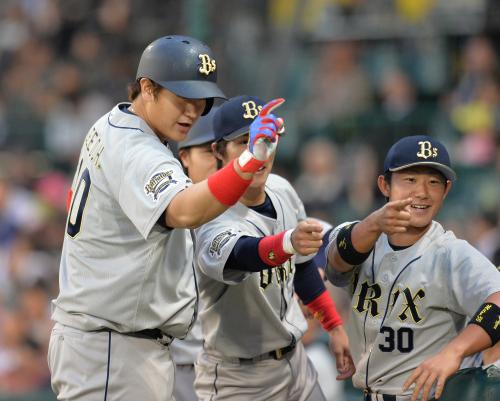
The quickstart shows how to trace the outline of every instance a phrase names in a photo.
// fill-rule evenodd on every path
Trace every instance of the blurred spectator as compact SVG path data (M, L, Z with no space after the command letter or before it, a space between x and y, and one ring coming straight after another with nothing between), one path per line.
M498 217L495 211L491 211L483 210L480 214L471 216L470 220L467 224L469 228L467 235L468 241L493 262L494 259L494 255L500 244L500 230L498 226Z
M359 45L353 42L336 42L325 44L320 53L320 59L312 76L312 81L310 85L310 91L304 102L304 115L306 130L310 130L324 133L324 128L329 127L331 134L335 139L345 141L347 135L352 134L351 124L354 117L366 111L371 107L373 94L370 82L359 61Z
M27 325L27 321L20 310L9 310L2 314L0 318L0 322L2 329L0 333L0 394L22 394L43 387L47 381L47 372L42 363L42 358L46 360L45 354L39 352L39 347L29 336Z
M295 181L294 186L306 209L308 216L315 217L325 220L333 224L335 208L344 188L343 175L340 169L341 162L339 153L335 144L327 138L318 138L310 141L305 144L300 153L300 168L301 173Z
M379 166L377 156L373 150L369 145L358 144L354 143L345 150L344 154L350 155L345 164L347 177L346 186L345 202L343 215L338 217L344 220L361 219L367 212L375 207L383 201L379 190L375 183L379 174L383 171Z
M455 105L451 112L451 116L453 124L463 136L459 139L458 148L456 151L458 162L464 165L473 166L488 166L494 163L496 155L496 150L495 145L500 133L500 94L498 82L492 78L486 78L476 85L473 96L468 102Z
M0 52L12 52L18 49L29 39L30 35L28 24L28 22L25 18L24 11L21 5L10 0L3 5L4 11L3 16L0 20Z
M54 88L57 99L47 116L45 127L45 142L46 148L57 161L72 167L77 162L83 140L92 124L112 106L111 100L97 92L87 91L82 72L74 63L61 63L54 73Z
M381 164L384 156L383 149L387 149L403 136L413 135L430 134L429 129L434 116L434 104L418 103L416 89L408 75L400 69L395 68L386 72L381 82L379 96L381 101L378 106L363 116L362 130L368 134L366 139L378 152L377 156Z

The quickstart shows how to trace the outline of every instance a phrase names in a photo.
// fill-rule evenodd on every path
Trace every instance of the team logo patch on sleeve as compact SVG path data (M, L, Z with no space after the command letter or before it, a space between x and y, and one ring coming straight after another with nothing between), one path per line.
M155 173L152 177L150 177L147 183L144 187L145 194L152 197L154 201L157 201L162 192L166 190L171 184L178 183L172 176L173 174L173 170L169 170Z
M220 256L222 248L228 243L231 238L236 236L237 235L230 230L225 230L227 231L222 232L215 236L210 245L209 252L212 257L216 255Z

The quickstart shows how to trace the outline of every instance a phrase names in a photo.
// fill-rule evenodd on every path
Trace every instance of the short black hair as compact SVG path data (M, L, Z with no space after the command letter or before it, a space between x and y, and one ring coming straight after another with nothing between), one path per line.
M128 97L129 101L134 101L138 96L141 92L141 90L140 79L130 83L127 85ZM151 83L153 87L153 95L156 100L158 94L162 88L159 84L154 81L150 80Z

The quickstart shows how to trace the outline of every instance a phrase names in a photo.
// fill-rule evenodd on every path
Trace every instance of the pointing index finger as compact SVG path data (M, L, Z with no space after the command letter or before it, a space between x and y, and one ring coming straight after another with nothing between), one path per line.
M267 103L262 109L259 114L260 117L264 117L268 115L275 109L285 102L285 98L277 98Z
M413 202L413 201L412 197L397 201L396 201L394 205L398 210L403 210Z

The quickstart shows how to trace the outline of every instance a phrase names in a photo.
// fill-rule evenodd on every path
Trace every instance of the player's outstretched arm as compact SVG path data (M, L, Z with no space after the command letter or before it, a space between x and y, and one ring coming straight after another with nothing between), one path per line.
M380 235L384 233L388 235L405 232L410 222L410 213L408 208L413 199L409 198L404 200L399 200L386 203L383 207L375 211L358 223L343 227L339 232L335 243L330 246L328 256L328 263L336 270L340 272L347 272L351 270L353 266L361 264L368 256Z
M457 371L465 357L481 351L491 346L492 342L491 335L499 336L500 326L493 323L489 333L477 324L470 324L455 338L436 355L423 361L414 371L406 381L403 386L403 392L414 385L412 401L416 401L420 393L422 393L422 401L427 401L433 385L436 383L435 396L437 400L441 395L443 391L446 379ZM485 303L490 303L500 306L500 291L488 297ZM500 318L497 312L496 319Z
M355 372L355 366L350 351L348 337L343 325L338 325L329 331L330 345L331 350L335 356L337 370L339 373L336 378L338 380L345 380L353 376Z
M257 117L250 126L250 136L247 150L238 158L202 182L195 184L177 194L167 207L165 215L165 224L172 228L196 228L220 215L229 207L235 204L244 193L251 182L254 174L269 158L276 149L279 134L283 131L283 120L271 114L272 110L281 105L285 100L280 98L272 101L265 105Z

